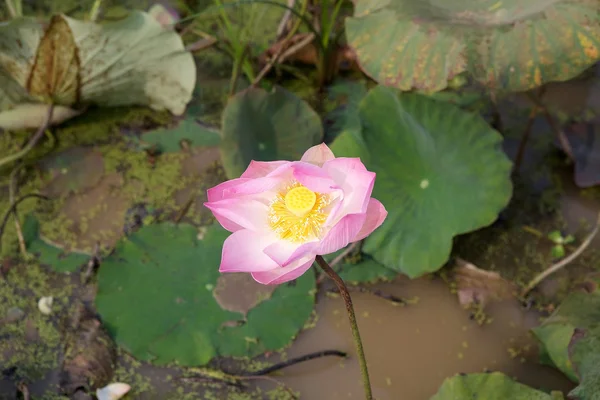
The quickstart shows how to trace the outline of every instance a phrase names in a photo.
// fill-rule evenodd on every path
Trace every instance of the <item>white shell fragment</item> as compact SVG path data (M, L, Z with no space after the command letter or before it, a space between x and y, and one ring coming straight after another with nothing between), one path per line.
M112 383L102 388L96 389L96 397L100 400L117 400L123 397L127 393L128 393L131 388L129 384L122 383L116 382L118 383Z
M52 296L48 296L46 297L41 297L38 302L38 307L41 313L45 314L46 315L50 315L52 312L53 297Z

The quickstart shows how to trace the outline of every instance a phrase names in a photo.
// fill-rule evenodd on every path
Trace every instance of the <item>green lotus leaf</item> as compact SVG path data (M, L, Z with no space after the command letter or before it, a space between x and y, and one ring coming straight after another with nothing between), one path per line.
M373 196L383 203L389 213L385 223L366 239L363 250L385 266L414 277L439 269L449 257L453 237L491 224L511 197L512 189L510 178L511 164L500 147L502 137L486 124L481 117L465 112L450 103L439 102L418 94L400 94L393 89L380 86L371 90L358 107L362 130L342 133L331 145L335 156L360 157L368 169L377 173Z
M446 379L437 393L430 400L537 400L544 400L563 399L559 392L548 394L525 385L516 382L500 372L495 372L491 373L484 373L462 374Z
M220 135L218 131L198 123L193 119L187 118L179 122L177 126L166 128L160 128L152 131L146 132L141 136L141 141L143 145L154 145L162 152L176 152L181 150L184 142L188 143L191 147L200 146L217 146L220 141Z
M594 395L600 392L600 372L598 368L600 361L600 292L593 283L595 290L589 293L579 291L571 293L561 304L550 317L532 331L541 344L541 355L542 361L559 369L573 381L580 384L570 395L577 399L594 399Z
M380 281L388 281L394 278L397 274L397 272L384 266L365 254L359 263L344 263L338 268L338 272L341 278L347 283L353 284L364 283L374 283Z
M473 1L461 0L451 2L435 0L355 0L354 16L346 20L346 31L349 44L356 50L359 62L365 72L379 82L405 90L418 89L436 91L446 88L449 81L465 70L487 87L498 90L523 91L551 81L564 81L576 76L600 59L600 20L597 1L583 0L533 0L526 3L516 0L498 2L494 0Z
M581 329L577 329L574 333L569 344L569 354L579 380L579 385L569 393L570 398L595 400L600 399L600 328L596 322L594 327L587 330Z
M313 309L315 283L314 274L308 272L294 282L276 287L269 298L259 302L251 298L253 307L242 314L239 306L221 306L224 302L220 292L218 302L214 293L221 275L218 271L223 241L230 234L218 226L212 226L201 234L191 225L163 223L145 226L118 244L113 254L103 260L98 276L97 309L116 342L139 359L160 364L175 362L184 366L204 365L217 356L251 357L266 351L280 349L288 345L310 317Z
M66 252L56 247L49 244L39 236L39 223L36 218L31 215L27 215L23 224L23 233L28 253L37 257L40 264L48 266L58 272L73 272L87 263L90 259L90 255L72 252Z
M257 88L251 88L239 93L230 99L222 115L222 139L220 147L224 167L229 178L236 178L240 176L252 160L268 161L281 160L299 160L305 151L322 140L323 134L322 124L318 115L307 103L292 93L280 87L276 87L270 92Z

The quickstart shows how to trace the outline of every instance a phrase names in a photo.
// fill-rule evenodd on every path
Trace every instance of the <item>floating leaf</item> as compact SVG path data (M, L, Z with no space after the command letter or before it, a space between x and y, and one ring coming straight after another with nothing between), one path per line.
M340 265L338 273L343 280L347 283L355 284L360 283L374 283L380 281L392 280L397 274L397 272L382 265L367 255L362 255L363 259L359 262L354 264L350 263L344 263Z
M552 394L548 394L534 389L530 387L514 381L505 375L499 372L483 373L462 374L446 379L437 393L430 400L538 400L545 400L562 399L558 391Z
M147 145L156 145L161 152L176 152L181 150L184 142L192 146L215 146L219 144L220 140L220 136L219 132L199 123L192 119L183 119L176 127L170 128L162 128L152 131L144 133L141 137L141 141Z
M344 133L333 142L332 149L336 156L360 157L369 170L378 173L373 195L385 205L389 214L384 224L366 239L363 250L385 266L415 277L437 270L449 257L453 236L477 229L492 223L511 197L510 162L500 148L501 136L487 125L480 117L465 112L450 104L435 101L421 95L411 94L398 94L395 90L380 86L373 89L360 104L359 113L363 130L359 133Z
M145 12L131 12L126 19L101 25L93 22L78 21L61 14L52 17L47 28L43 30L41 24L30 18L20 18L0 25L0 120L1 124L6 117L1 114L20 105L35 102L51 103L69 108L90 103L106 106L147 105L158 110L166 109L177 115L182 114L191 97L196 77L195 65L191 54L185 51L181 38L173 30L166 30L152 17ZM46 107L32 110L45 115L47 111ZM14 125L14 115L8 122ZM65 117L68 113L62 112L59 116Z
M379 82L405 90L418 89L437 91L447 87L448 81L464 71L468 71L480 82L493 89L523 91L551 81L563 81L575 77L599 59L600 39L600 28L597 2L586 0L531 1L526 4L516 0L499 2L495 0L441 2L433 0L355 0L354 17L346 19L346 30L349 44L355 49L360 63L365 72Z
M98 277L97 309L118 343L138 359L163 364L174 362L187 366L207 364L214 356L254 356L268 350L277 350L289 344L311 315L314 302L314 274L306 274L291 284L278 286L269 300L262 301L248 311L246 321L242 313L223 310L213 295L219 276L218 269L223 241L229 233L217 226L211 226L200 241L197 229L189 225L165 223L145 226L118 244L114 253L103 261Z
M45 242L39 235L39 223L32 215L27 215L23 227L23 231L26 247L28 252L38 257L40 263L49 266L57 272L73 272L88 262L90 257L84 254L64 251Z
M569 355L574 366L579 380L579 385L569 393L570 397L576 399L586 399L597 400L600 395L600 328L597 323L594 328L588 330L580 329L576 329L569 344Z
M600 331L596 328L600 320L600 292L596 290L591 293L579 291L570 294L561 304L552 315L539 326L532 330L534 334L541 343L542 360L559 369L575 382L579 382L578 375L574 369L573 360L569 353L569 345L576 330L591 330L596 335L600 335ZM600 356L600 345L595 350ZM579 375L586 373L585 366L583 371L579 371ZM600 336L595 339L600 341Z
M41 160L37 165L44 173L44 186L42 190L43 194L52 198L56 198L74 192L79 192L92 188L100 182L105 171L104 160L101 152L95 149L87 147L72 147L63 151L48 156Z
M223 126L221 148L223 164L228 176L234 178L239 177L247 167L251 160L269 161L280 160L298 160L307 149L322 140L323 132L320 118L311 108L308 104L293 94L277 86L271 93L262 89L251 88L244 91L231 98L223 113Z

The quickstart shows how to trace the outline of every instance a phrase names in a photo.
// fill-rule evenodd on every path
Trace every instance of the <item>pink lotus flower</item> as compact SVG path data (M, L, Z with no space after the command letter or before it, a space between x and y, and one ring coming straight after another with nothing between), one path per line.
M371 196L376 174L367 170L359 158L336 158L325 143L308 149L299 161L252 162L240 178L229 180L208 190L208 200L205 204L224 228L232 232L223 245L220 272L248 272L258 282L264 284L280 284L297 278L309 269L317 256L335 252L351 243L365 238L384 222L387 212L383 205Z

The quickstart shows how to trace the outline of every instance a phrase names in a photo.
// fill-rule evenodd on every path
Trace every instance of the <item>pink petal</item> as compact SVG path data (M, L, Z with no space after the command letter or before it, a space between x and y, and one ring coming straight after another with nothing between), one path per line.
M230 189L240 185L245 182L249 181L249 179L238 178L236 179L229 180L218 185L210 189L208 189L207 193L208 201L211 202L221 200L225 198L224 193Z
M367 170L359 158L337 158L324 164L323 169L334 180L337 185L341 187L344 193L343 208L343 214L364 213L367 209L368 202L372 192L375 180L376 174Z
M283 268L308 254L315 254L315 251L319 244L319 242L309 242L300 244L291 242L286 240L280 240L275 242L264 249L264 252L278 264Z
M387 211L381 202L373 198L370 198L366 214L366 219L361 229L351 242L354 242L363 239L369 235L382 224L387 216Z
M277 240L276 236L268 234L261 234L248 230L238 230L229 236L225 241L223 245L221 262L219 272L256 272L267 271L280 267L272 259L263 252L265 248Z
M334 159L335 157L333 153L327 145L323 143L312 147L307 150L302 157L300 161L310 163L316 165L320 167L327 161Z
M264 177L277 169L283 165L289 164L289 161L273 161L269 162L257 161L252 160L247 168L240 178L259 178Z
M208 202L204 203L205 207L211 210L215 217L224 228L232 232L242 229L248 229L258 232L268 230L268 205L255 200L246 198L233 198L212 202Z
M254 179L239 178L227 181L212 188L207 191L208 199L211 202L225 199L238 198L244 197L250 195L262 195L289 180L282 177L266 177Z
M256 272L252 273L252 276L258 283L272 285L284 283L296 279L307 271L313 263L315 259L315 255L310 256L298 260L287 267L282 267L268 271L262 272Z
M332 253L348 245L356 236L364 224L366 219L366 214L349 214L342 218L326 235L321 242L318 251L317 249L317 254L322 255Z
M292 167L293 169L293 176L298 182L315 192L322 193L329 193L338 188L334 180L321 168L315 165L303 162L294 162Z

